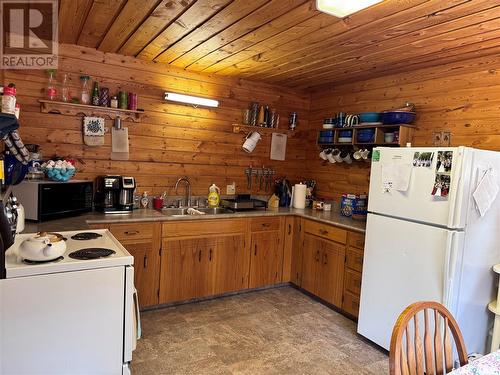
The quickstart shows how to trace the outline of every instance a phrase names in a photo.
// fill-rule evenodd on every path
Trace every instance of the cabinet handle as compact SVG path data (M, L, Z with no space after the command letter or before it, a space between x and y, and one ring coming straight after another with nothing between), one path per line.
M318 263L320 255L320 251L318 250L317 250L315 259Z
M147 268L148 261L147 256L148 255L145 255L143 261L143 268Z
M213 260L212 259L212 250L210 247L209 252L209 261Z
M199 250L199 262L201 262L201 250Z
M258 255L257 254L257 244L255 244L254 249L254 256Z
M139 232L134 230L132 231L125 231L124 234L129 235L135 235L139 233Z
M327 253L324 253L323 256L324 258L323 263L325 266L328 262L328 258Z
M289 224L288 227L288 235L292 234L291 233L291 224Z
M328 233L328 231L323 229L321 229L319 230L320 234L325 235L329 234Z

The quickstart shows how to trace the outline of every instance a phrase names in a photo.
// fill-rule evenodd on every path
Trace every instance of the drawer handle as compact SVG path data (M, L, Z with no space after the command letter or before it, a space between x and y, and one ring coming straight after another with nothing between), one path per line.
M270 224L268 223L262 223L262 227L266 228L270 227Z
M139 232L134 230L132 231L125 231L124 234L129 235L135 235L139 233Z
M320 228L319 233L323 235L327 235L329 232L327 230L321 229Z

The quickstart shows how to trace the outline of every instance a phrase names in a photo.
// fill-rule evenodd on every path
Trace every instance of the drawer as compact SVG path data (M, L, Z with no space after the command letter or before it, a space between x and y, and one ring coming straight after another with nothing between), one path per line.
M364 248L365 239L365 235L362 233L353 232L349 232L348 241L349 246L357 248L363 250Z
M348 267L356 271L361 272L362 270L363 264L363 260L364 252L361 250L355 248L349 247L348 248L346 252L346 261L347 267Z
M344 292L344 296L342 305L342 309L349 314L353 316L358 317L360 300L359 296L353 294L348 292Z
M268 231L279 230L280 228L280 218L278 217L259 217L257 218L252 218L251 221L251 230L252 232L261 231Z
M342 243L346 244L347 235L347 231L336 227L309 220L305 221L305 232L307 232L320 237Z
M194 237L206 235L224 234L245 233L246 231L246 223L245 219L232 219L228 220L207 220L185 221L180 221L164 223L162 227L162 238L181 237Z
M153 239L154 227L155 227L154 223L128 223L126 224L110 224L109 229L114 236L119 240L123 240L127 241L129 240L144 239Z
M361 287L361 273L356 271L353 271L349 269L345 269L344 282L344 290L345 290L359 296L360 295Z

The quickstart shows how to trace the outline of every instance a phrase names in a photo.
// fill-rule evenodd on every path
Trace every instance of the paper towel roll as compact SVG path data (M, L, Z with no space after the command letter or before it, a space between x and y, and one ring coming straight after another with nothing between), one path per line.
M306 185L304 184L295 184L294 187L293 202L293 206L294 208L303 209L305 208L306 194Z

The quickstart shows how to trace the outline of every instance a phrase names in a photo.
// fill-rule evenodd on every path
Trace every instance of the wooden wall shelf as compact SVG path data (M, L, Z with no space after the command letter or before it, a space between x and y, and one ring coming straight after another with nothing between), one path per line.
M297 131L290 130L286 129L276 128L269 128L249 125L235 124L233 124L233 133L239 133L258 132L262 135L276 133L286 134L289 136L287 137L292 137Z
M352 147L363 148L381 146L405 146L407 143L412 141L413 133L416 128L414 125L406 124L398 124L386 125L357 126L343 128L323 129L320 131L327 130L334 130L334 138L332 143L319 143L319 137L320 133L318 133L317 145L321 148L325 148L334 146L339 147ZM357 142L357 131L361 129L375 129L374 141L370 142ZM352 131L352 140L349 142L338 142L339 134L343 131ZM399 140L392 142L385 142L385 133L397 131L399 132Z
M83 116L93 116L106 117L113 120L117 117L119 117L123 120L130 120L134 122L140 122L141 116L145 113L142 111L138 111L96 106L55 101L47 100L37 100L40 104L40 109L42 113L60 114L76 116L80 115Z

